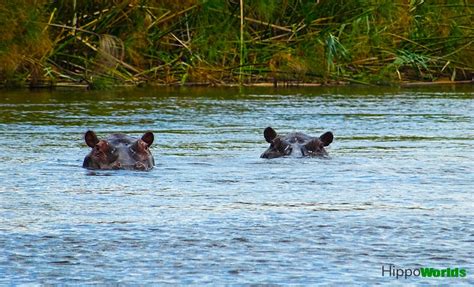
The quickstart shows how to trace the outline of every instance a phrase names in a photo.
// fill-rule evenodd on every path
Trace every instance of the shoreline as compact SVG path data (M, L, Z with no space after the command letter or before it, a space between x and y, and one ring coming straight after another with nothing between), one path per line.
M430 82L418 81L414 81L396 82L384 84L375 84L351 81L335 81L326 83L318 82L277 82L279 83L269 82L243 83L244 84L234 83L221 83L199 82L180 84L176 83L172 84L146 83L111 85L105 88L105 90L118 88L161 87L194 87L223 88L252 87L275 88L288 88L311 87L329 87L348 86L352 85L356 86L389 87L402 87L400 88L427 86L465 85L474 84L474 79L470 80L452 81L446 80L434 81ZM66 82L58 82L54 83L40 83L33 85L26 83L23 85L8 87L10 86L0 85L0 90L11 89L29 89L33 90L38 89L47 89L66 88L92 90L104 90L102 89L94 89L89 86L91 85Z

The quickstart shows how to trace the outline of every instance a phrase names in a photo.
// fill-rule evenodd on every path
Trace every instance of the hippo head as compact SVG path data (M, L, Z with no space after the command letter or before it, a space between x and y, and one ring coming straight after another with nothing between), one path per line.
M154 136L152 132L147 132L139 139L134 138L123 134L113 134L105 139L99 139L93 131L87 131L84 136L86 144L93 149L91 151L85 158L83 164L83 168L94 169L119 169L142 170L149 170L153 168L154 164L154 159L149 149L154 140Z
M334 139L332 132L327 132L318 137L312 137L305 134L297 132L284 135L278 135L276 131L271 127L267 127L264 131L264 137L269 144L270 142L270 146L261 156L261 158L268 158L268 159L285 156L323 156L328 155L324 148L324 147L329 145Z

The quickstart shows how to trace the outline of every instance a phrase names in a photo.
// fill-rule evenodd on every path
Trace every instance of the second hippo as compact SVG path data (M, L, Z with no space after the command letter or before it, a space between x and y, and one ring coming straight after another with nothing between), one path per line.
M295 132L284 135L278 135L276 131L271 127L267 127L264 131L264 137L267 142L270 143L270 147L261 155L261 158L266 158L268 159L292 155L293 156L326 156L327 154L325 147L332 143L334 137L332 132L327 132L318 137L313 137L300 132Z
M87 145L92 148L91 152L86 156L83 163L83 167L89 169L119 169L142 170L149 170L153 168L154 164L154 159L149 148L152 144L154 140L154 136L152 132L147 132L139 139L122 134L113 134L104 139L99 139L95 133L89 130L85 133L84 138Z

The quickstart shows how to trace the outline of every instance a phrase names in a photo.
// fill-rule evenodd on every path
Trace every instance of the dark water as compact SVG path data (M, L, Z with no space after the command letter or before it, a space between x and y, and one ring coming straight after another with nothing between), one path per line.
M237 90L233 89L127 90L100 92L65 91L0 91L0 285L33 284L95 284L112 283L135 284L226 284L257 283L345 285L358 284L439 284L466 285L474 283L474 197L474 90L472 85L429 89L368 89L354 88L273 90L269 89ZM153 151L157 165L151 172L113 171L90 172L81 168L82 160L89 150L83 142L83 132L92 128L101 136L117 131L138 136L147 129L155 132ZM267 145L261 132L269 125L281 132L300 131L315 135L331 130L336 136L328 150L331 159L303 158L259 159ZM464 268L468 277L425 279L421 277L401 279L382 274L382 267L391 264L403 268Z

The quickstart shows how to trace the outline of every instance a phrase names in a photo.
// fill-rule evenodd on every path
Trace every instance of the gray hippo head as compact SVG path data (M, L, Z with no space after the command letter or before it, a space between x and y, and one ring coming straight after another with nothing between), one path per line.
M332 132L327 132L318 137L312 137L300 132L296 132L283 135L278 135L276 131L271 127L267 127L264 131L264 137L269 144L270 142L270 146L260 157L269 159L279 157L292 155L293 156L325 156L327 153L324 147L332 143L334 137Z
M154 140L154 136L152 132L147 132L139 139L128 136L124 134L113 134L104 139L99 139L93 131L86 131L84 138L87 145L92 148L91 152L86 156L83 163L83 167L89 169L119 169L142 170L149 170L153 168L154 164L154 159L149 149Z

